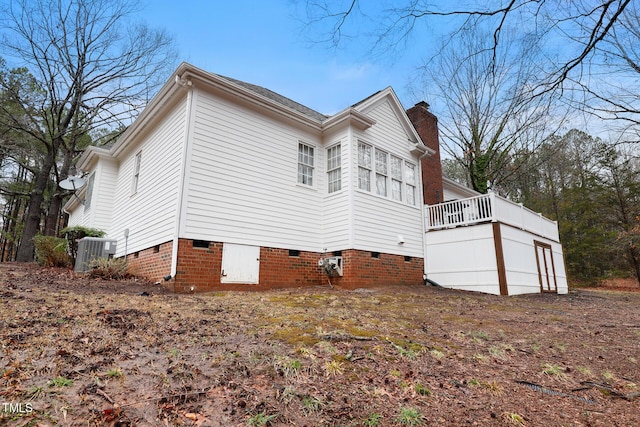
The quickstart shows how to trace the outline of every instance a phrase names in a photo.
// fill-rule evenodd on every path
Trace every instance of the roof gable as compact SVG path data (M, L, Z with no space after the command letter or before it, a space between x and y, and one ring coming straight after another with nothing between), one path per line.
M392 88L388 87L385 89L377 92L350 107L364 114L369 114L378 109L383 108L387 108L395 118L394 122L387 125L391 126L397 126L396 132L405 134L408 142L414 145L413 151L417 154L429 153L433 154L434 151L425 146L410 120Z

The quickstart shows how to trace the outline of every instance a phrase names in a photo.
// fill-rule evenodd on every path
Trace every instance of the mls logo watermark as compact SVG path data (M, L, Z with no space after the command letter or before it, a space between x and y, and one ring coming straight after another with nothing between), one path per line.
M8 414L29 414L33 412L33 408L32 403L23 403L3 402L0 407L3 413Z

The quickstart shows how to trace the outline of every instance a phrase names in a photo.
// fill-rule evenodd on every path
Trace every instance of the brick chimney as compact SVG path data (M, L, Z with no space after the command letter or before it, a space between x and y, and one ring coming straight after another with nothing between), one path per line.
M433 155L424 157L421 164L423 188L424 204L435 204L443 201L442 167L441 163L438 134L437 117L428 110L429 106L426 102L422 101L406 111L407 114L414 127L425 145L436 152Z

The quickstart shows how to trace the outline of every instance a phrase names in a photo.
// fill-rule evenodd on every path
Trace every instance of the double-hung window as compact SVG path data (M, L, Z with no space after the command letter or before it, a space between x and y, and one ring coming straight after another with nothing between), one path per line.
M358 142L358 189L374 193L379 196L386 197L415 206L417 202L418 193L417 186L417 165L362 142ZM372 179L374 187L372 189Z
M387 153L378 149L375 149L375 168L376 190L377 195L387 197L387 181L388 169L387 165L388 157Z
M139 179L140 175L141 159L141 152L139 152L135 155L134 162L133 176L132 189L132 195L137 193L138 189Z
M304 185L313 186L314 162L314 147L301 143L299 143L298 150L298 178L297 182Z
M371 159L372 147L369 145L362 142L358 142L358 188L367 191L371 191L371 181L372 163Z
M327 173L328 193L332 193L341 190L341 148L340 144L334 146L327 149Z
M416 205L416 193L417 195L416 186L416 165L406 162L405 163L405 168L406 190L407 195L406 198L407 203L411 205Z
M403 193L402 189L403 183L403 160L400 158L391 155L391 196L393 200L399 201L403 201Z
M95 178L95 172L89 176L86 193L85 192L85 197L84 208L85 212L89 210L91 205L92 196Z

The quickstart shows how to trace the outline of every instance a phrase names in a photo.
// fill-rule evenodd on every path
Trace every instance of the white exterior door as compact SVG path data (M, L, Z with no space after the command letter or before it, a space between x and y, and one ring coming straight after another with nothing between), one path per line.
M259 284L259 278L260 247L254 246L225 243L223 245L222 261L221 283L252 284Z

